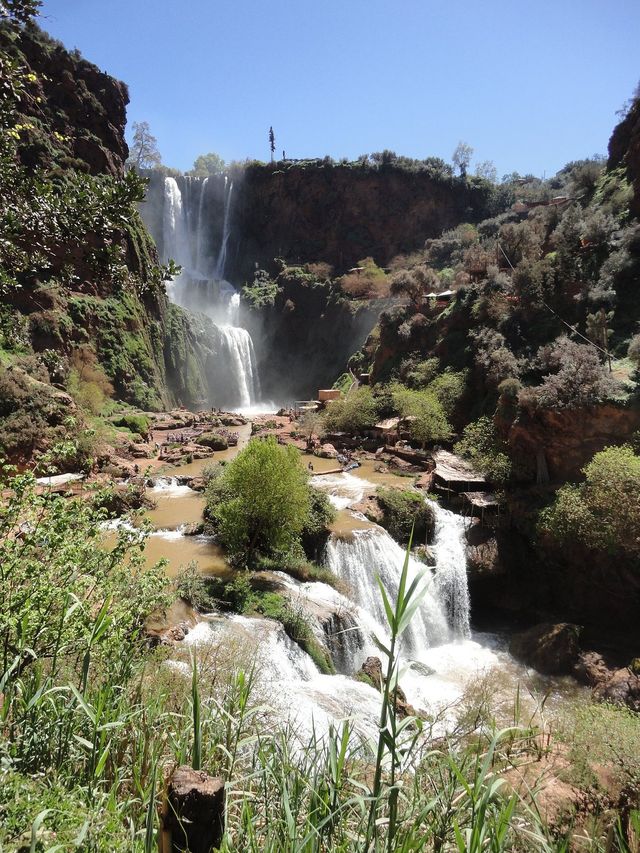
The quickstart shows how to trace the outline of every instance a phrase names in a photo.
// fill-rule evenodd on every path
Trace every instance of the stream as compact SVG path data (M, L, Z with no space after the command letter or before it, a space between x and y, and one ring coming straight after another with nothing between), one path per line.
M376 579L378 574L394 601L406 552L384 530L349 508L380 485L405 487L406 479L392 473L376 471L372 461L349 473L321 474L336 468L335 461L300 455L303 466L314 465L313 485L326 491L338 512L322 559L340 580L342 593L323 583L303 583L280 573L272 573L295 607L302 609L318 640L328 649L338 675L322 675L310 657L287 636L279 623L263 618L218 614L201 617L174 653L173 667L187 671L189 650L195 646L199 656L216 658L225 651L234 666L255 667L257 689L280 718L287 718L302 737L327 730L328 725L348 717L364 741L374 740L381 696L370 685L352 678L369 655L380 656L373 637L384 640L387 634L384 610ZM424 597L402 639L400 682L409 703L436 720L434 732L441 734L453 727L466 690L488 689L493 702L512 709L518 684L532 711L547 692L546 708L552 707L581 690L571 678L546 678L518 663L507 651L508 638L498 633L475 633L470 627L470 605L467 587L463 518L435 504L436 531L432 548L436 564L432 570L411 556L409 563L409 577L419 577ZM204 496L178 483L179 476L197 476L208 462L233 458L250 437L250 426L243 427L238 447L214 454L211 460L201 460L173 468L170 476L160 477L149 491L157 506L147 514L157 531L149 537L146 552L149 563L166 557L170 575L194 559L204 573L224 574L230 570L219 547L207 536L184 536L182 525L201 520Z

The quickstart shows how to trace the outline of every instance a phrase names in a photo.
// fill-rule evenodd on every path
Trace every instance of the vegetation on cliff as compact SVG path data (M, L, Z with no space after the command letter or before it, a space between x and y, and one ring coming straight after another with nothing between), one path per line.
M28 10L20 14L12 8L0 23L0 49L3 83L0 93L0 194L4 200L0 220L0 376L10 391L6 398L7 413L19 418L23 412L19 388L32 387L35 398L69 392L79 405L75 425L67 424L70 439L78 441L87 425L83 410L95 415L100 408L100 395L117 397L146 409L158 409L176 400L167 373L173 346L168 330L164 282L173 270L158 265L155 249L136 209L147 184L134 171L124 172L126 87L52 40L30 21ZM12 425L13 441L2 430L2 451L21 461L47 449L58 437L60 418L35 400L31 405L39 434L23 437ZM78 362L94 362L92 378L80 375ZM177 392L183 393L188 377Z

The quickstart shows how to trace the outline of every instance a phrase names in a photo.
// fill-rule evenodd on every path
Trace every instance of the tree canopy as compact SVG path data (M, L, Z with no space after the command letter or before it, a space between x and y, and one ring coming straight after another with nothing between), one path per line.
M609 447L594 456L592 460L583 470L585 481L577 485L567 484L558 490L553 505L541 513L540 529L560 542L574 543L578 541L595 550L620 551L632 554L640 554L640 456L636 455L630 446L624 445L619 447Z
M307 472L301 467L299 453L294 447L280 445L271 437L266 440L253 440L225 467L220 476L211 482L207 491L207 514L217 530L221 543L236 560L252 566L258 553L267 555L286 551L300 541L301 534L310 518L311 502Z
M225 171L226 165L224 160L216 152L210 152L198 156L195 160L192 170L188 174L195 177L206 177L221 174Z
M161 156L157 147L157 139L151 133L148 121L133 122L133 140L129 156L126 162L127 168L133 168L137 170L152 168L161 164Z

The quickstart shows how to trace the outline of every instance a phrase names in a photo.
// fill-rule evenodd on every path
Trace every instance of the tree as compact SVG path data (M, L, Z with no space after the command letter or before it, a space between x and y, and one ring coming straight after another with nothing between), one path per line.
M477 164L475 170L475 175L493 183L497 183L497 170L492 160L486 160Z
M324 419L321 413L317 411L307 411L301 420L299 425L305 436L308 448L311 445L314 434L319 437L323 431L324 423Z
M454 165L459 169L461 177L466 177L467 172L474 150L470 145L462 141L460 141L453 153L452 158Z
M133 143L126 164L129 169L134 169L137 171L152 168L161 164L161 156L158 150L156 137L151 134L148 122L133 122Z
M246 283L242 288L241 294L243 299L247 301L253 308L262 308L274 305L276 300L282 289L276 280L271 279L267 271L261 269L257 269L254 274L253 284Z
M375 425L378 417L377 403L369 386L362 386L347 394L344 398L332 402L327 409L324 420L325 429L335 431L342 431L356 434Z
M275 135L272 127L270 127L269 132L269 141L271 156L271 163L274 159L275 147Z
M428 443L445 440L451 437L452 430L440 401L434 392L429 390L417 391L406 388L398 383L391 391L394 405L400 416L407 419L408 429L413 439L420 443L423 447Z
M594 456L592 460L583 470L586 482L576 485L565 485L557 493L554 503L541 514L540 523L541 530L559 541L572 545L576 542L581 542L591 549L640 554L640 457L634 453L631 447L626 445L619 447L609 447Z
M613 321L614 311L606 312L603 306L598 312L587 314L586 323L586 336L597 346L604 351L603 354L607 360L610 373L612 369L611 356L609 350L609 341L614 331L607 326Z
M543 369L553 370L534 391L534 398L541 407L559 409L563 408L572 409L595 405L612 396L618 386L606 371L599 358L597 350L589 345L579 344L562 335L552 345L543 348L539 356Z
M420 266L410 271L406 270L401 270L392 277L390 285L390 290L393 295L406 295L416 306L420 304L425 293L439 290L440 283L437 275L431 268L424 266Z
M638 368L640 368L640 334L634 335L629 342L627 356L636 366Z
M464 428L461 439L454 446L454 451L470 462L472 466L483 472L493 483L501 483L507 480L511 473L511 462L507 454L508 448L506 444L499 435L491 418L484 416L470 423Z
M267 555L286 552L299 541L311 512L311 499L307 473L300 464L299 452L293 447L279 445L272 436L265 440L253 439L208 487L206 513L216 528L221 543L234 558L249 566L253 565L258 552Z
M42 4L40 0L0 0L0 21L7 19L22 23L27 23L35 16L39 14L39 10Z
M208 152L210 153L200 155L196 158L192 169L188 174L195 177L207 177L222 174L225 170L226 163L216 152Z

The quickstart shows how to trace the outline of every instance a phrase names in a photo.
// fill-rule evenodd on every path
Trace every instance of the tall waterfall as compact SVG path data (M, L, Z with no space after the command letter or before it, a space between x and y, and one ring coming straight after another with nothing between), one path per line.
M196 270L201 270L204 268L203 253L203 244L204 240L203 227L203 209L206 190L209 178L205 178L201 184L196 227L196 242L195 265Z
M220 328L230 368L235 378L239 395L239 408L249 408L260 396L260 386L252 340L248 331L244 328L228 325L221 325Z
M187 309L204 313L217 325L219 335L214 347L217 357L225 365L222 371L220 363L215 367L222 387L210 402L242 408L254 406L260 400L260 386L253 343L250 333L240 325L240 296L224 278L228 248L232 227L231 219L233 184L225 175L224 180L222 213L217 253L212 261L214 236L208 232L206 210L211 201L209 190L212 185L208 177L201 182L191 178L184 178L184 194L175 178L167 176L164 181L164 201L162 221L163 260L174 259L183 269L167 290L172 301Z
M224 276L227 250L227 246L230 234L230 225L229 214L231 206L231 201L233 189L233 182L228 182L227 176L224 177L224 197L225 195L222 234L220 246L215 269L215 277L220 280L224 280Z
M174 178L166 178L164 186L163 235L164 253L167 259L172 258L190 268L190 249L189 238L186 221L186 214L183 206L181 192Z

